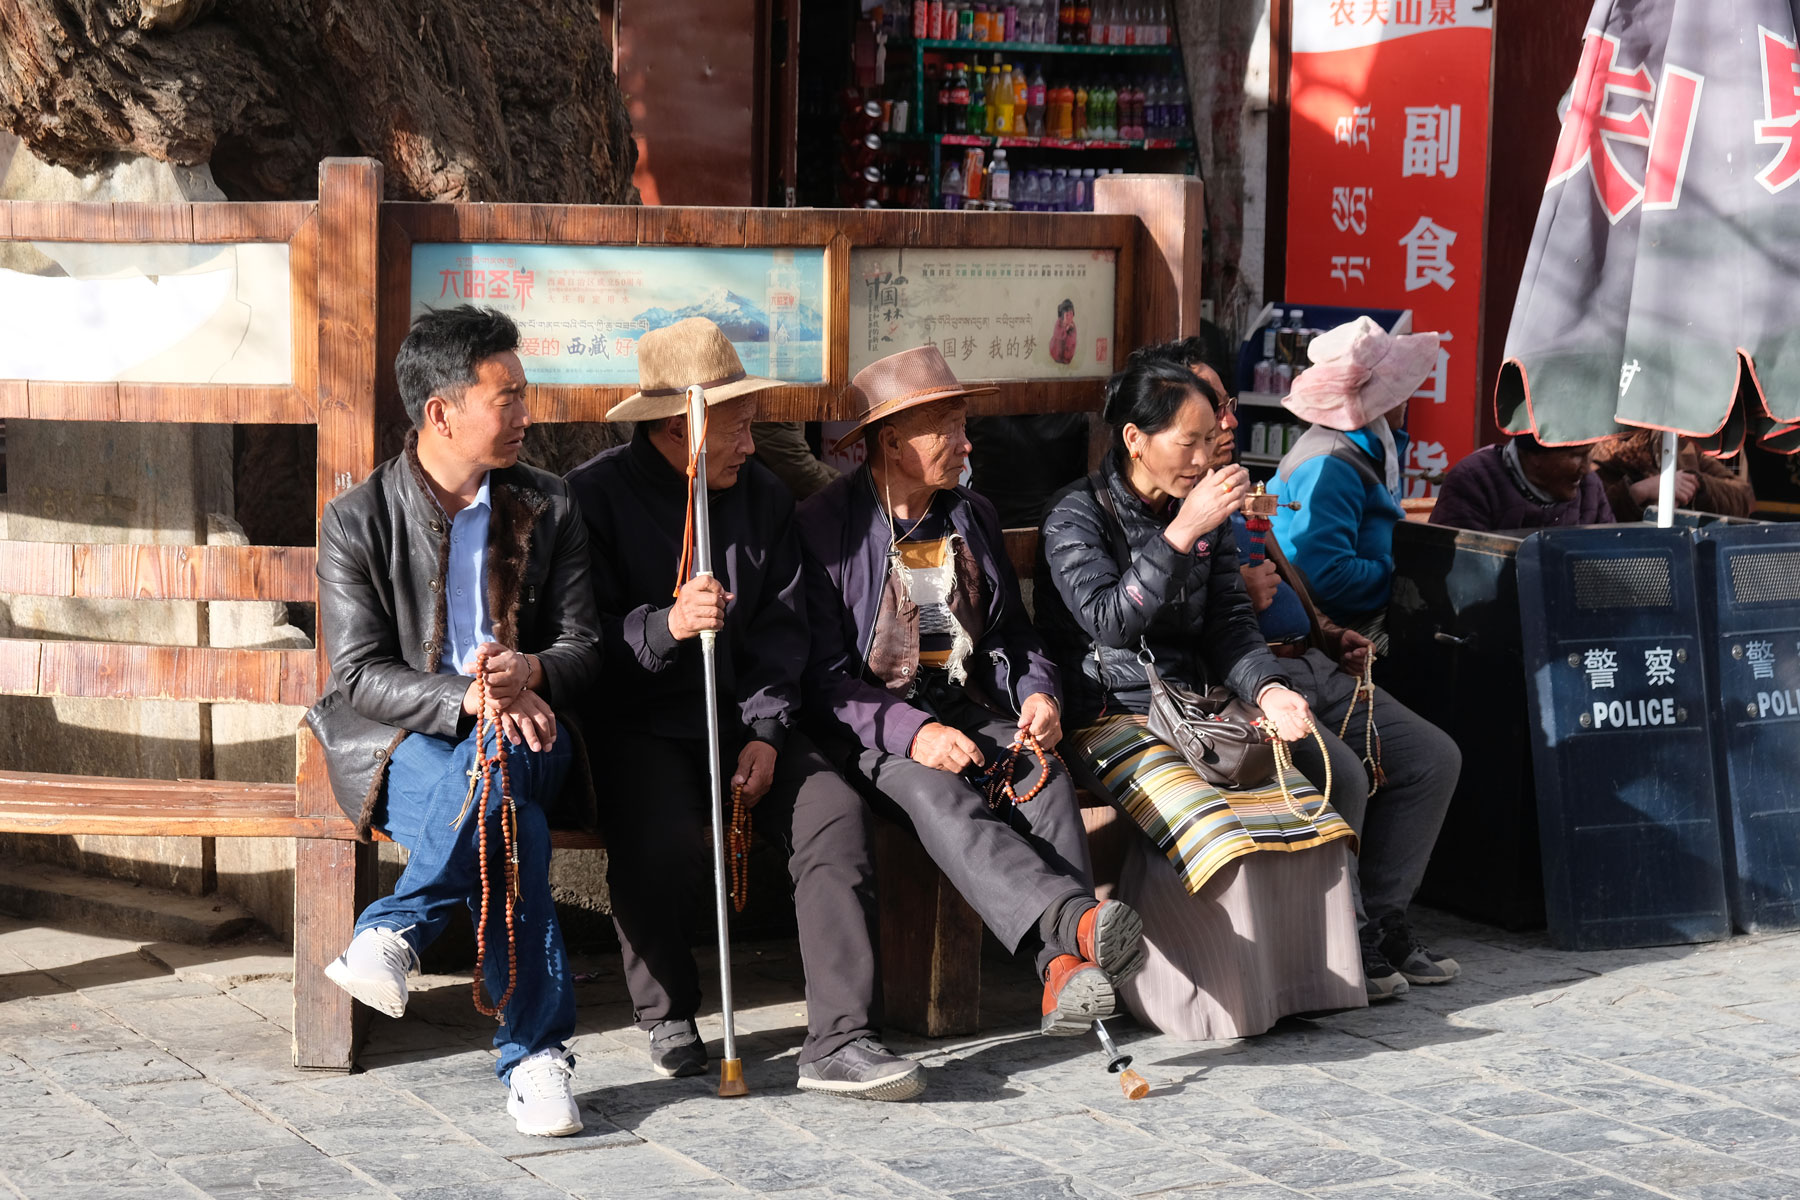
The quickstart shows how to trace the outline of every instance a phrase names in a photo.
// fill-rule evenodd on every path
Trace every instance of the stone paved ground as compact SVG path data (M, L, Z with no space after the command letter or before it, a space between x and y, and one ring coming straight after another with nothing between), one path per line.
M791 945L739 948L748 1100L719 1101L709 1080L663 1081L648 1073L613 964L584 964L599 976L583 985L577 1082L589 1128L573 1140L531 1140L512 1133L464 980L433 976L403 1022L376 1018L362 1074L301 1074L288 1065L289 988L278 946L205 950L130 942L0 918L0 1194L60 1200L123 1197L398 1197L404 1200L778 1196L1029 1198L1147 1196L1225 1200L1427 1198L1695 1197L1699 1200L1787 1200L1800 1194L1800 935L1743 939L1711 946L1579 955L1552 952L1542 940L1428 915L1421 928L1464 963L1467 979L1379 1009L1295 1022L1248 1042L1185 1045L1118 1023L1154 1091L1139 1103L1124 1101L1090 1040L1045 1040L1022 1032L1034 996L1000 964L990 965L989 1030L955 1041L892 1040L930 1068L925 1101L883 1106L802 1095L791 1088L802 1014Z

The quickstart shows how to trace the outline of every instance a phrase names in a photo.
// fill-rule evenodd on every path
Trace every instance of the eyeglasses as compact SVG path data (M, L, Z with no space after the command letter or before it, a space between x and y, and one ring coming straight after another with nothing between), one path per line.
M1216 410L1216 417L1220 420L1235 416L1239 405L1239 399L1235 396L1223 398L1218 404Z

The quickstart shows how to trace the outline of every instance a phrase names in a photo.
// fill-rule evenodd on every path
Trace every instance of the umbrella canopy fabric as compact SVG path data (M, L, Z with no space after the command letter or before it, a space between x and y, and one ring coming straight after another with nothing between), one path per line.
M1614 433L1620 425L1664 430L1698 438L1713 454L1736 454L1748 436L1785 453L1800 451L1800 39L1796 30L1800 0L1598 0L1593 9L1515 308L1496 394L1497 421L1508 433L1532 432L1547 444L1582 444Z

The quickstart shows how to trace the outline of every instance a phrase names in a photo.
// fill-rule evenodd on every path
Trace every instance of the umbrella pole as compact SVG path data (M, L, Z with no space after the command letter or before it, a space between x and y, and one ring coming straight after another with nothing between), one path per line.
M1670 430L1663 433L1659 483L1657 527L1662 528L1672 528L1674 519L1675 497L1675 479L1678 456L1678 435Z
M727 872L725 856L726 836L724 827L720 728L717 705L716 631L706 630L700 634L703 661L712 826L721 1010L724 1030L719 1092L720 1097L736 1097L748 1094L735 1044L734 1008L731 975ZM712 575L706 453L703 436L705 416L704 390L696 384L687 391L690 453L696 468L694 495L694 557L696 577Z

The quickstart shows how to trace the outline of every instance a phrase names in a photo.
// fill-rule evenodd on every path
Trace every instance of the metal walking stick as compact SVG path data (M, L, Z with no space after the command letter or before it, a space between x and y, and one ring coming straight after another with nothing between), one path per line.
M704 676L720 983L720 996L724 1033L719 1092L720 1097L737 1097L749 1094L736 1049L730 955L726 845L720 754L720 735L717 705L716 631L708 630L700 632ZM703 388L696 384L687 390L690 457L696 473L692 490L695 577L712 575L705 433L705 398Z

